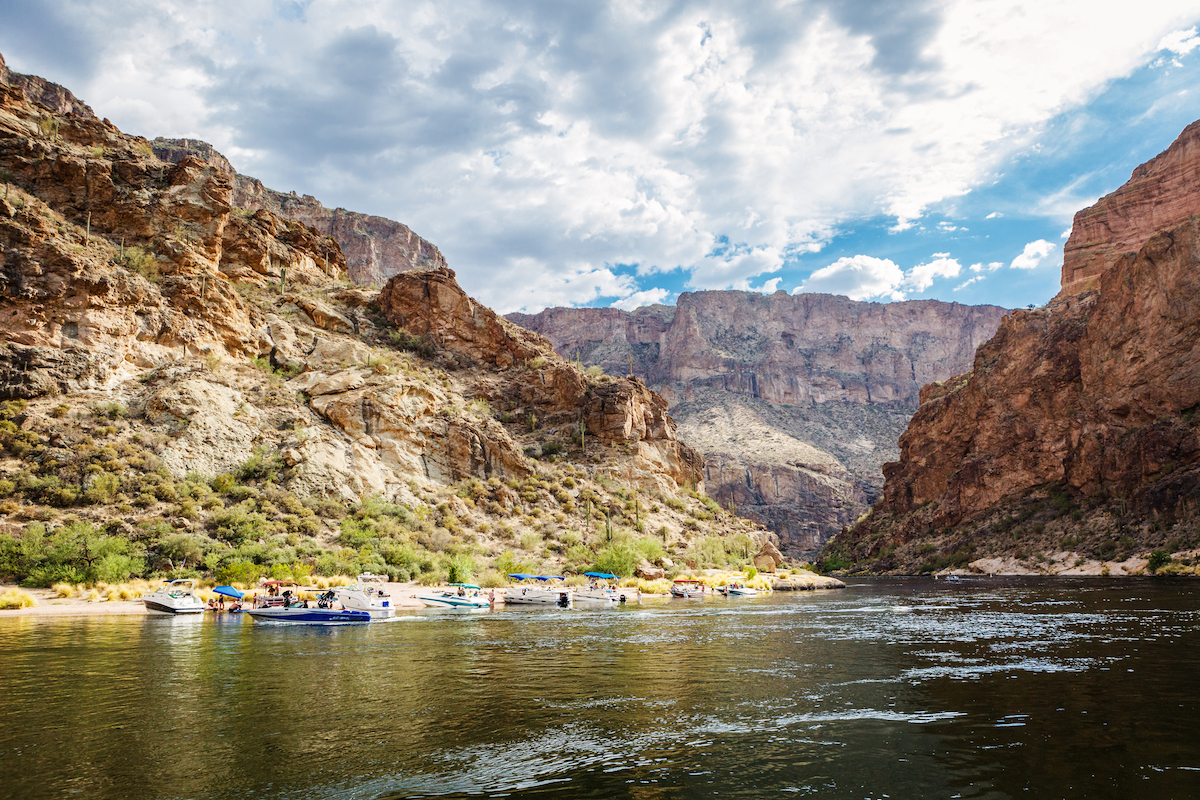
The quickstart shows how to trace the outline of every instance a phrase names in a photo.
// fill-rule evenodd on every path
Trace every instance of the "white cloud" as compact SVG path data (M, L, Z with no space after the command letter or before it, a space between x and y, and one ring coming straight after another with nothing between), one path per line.
M1056 245L1044 239L1040 239L1025 245L1023 252L1012 261L1010 267L1016 269L1031 270L1037 268L1048 255L1055 249Z
M935 254L935 258L929 262L920 264L908 271L904 276L903 286L911 291L922 292L932 286L934 279L939 277L950 278L956 277L960 274L962 266L956 259L948 258L948 254Z
M994 219L1003 217L1005 215L1001 212L996 211L988 214L984 219Z
M89 64L89 78L70 85L100 113L130 132L205 138L271 187L313 194L325 203L399 219L439 246L469 291L498 308L534 307L539 302L576 304L595 299L599 283L620 283L608 265L637 264L640 276L684 268L691 288L747 287L780 270L788 254L817 250L851 220L887 214L898 232L916 227L928 207L990 181L1006 159L1035 145L1042 126L1165 51L1179 57L1195 49L1195 0L1110 5L1101 14L1075 0L954 1L882 4L868 15L856 4L711 2L585 4L572 10L491 0L439 5L422 0L307 0L301 3L159 1L89 5L84 39L65 49L54 30L6 17L0 43L13 68L63 80L54 70L65 52ZM1068 215L1082 205L1069 188L1036 211ZM63 19L83 18L75 0L44 0ZM39 36L47 42L40 52L27 43Z
M638 292L611 304L612 307L628 311L632 311L638 308L645 306L668 302L673 293L665 289L659 288L654 288Z
M977 282L984 280L986 276L978 275L971 278L959 285L954 287L953 291L957 292Z
M1073 229L1069 227L1060 234L1060 238L1067 239L1070 235Z
M1167 62L1176 67L1182 66L1181 57L1189 53L1200 45L1200 36L1197 36L1196 26L1186 30L1177 30L1163 37L1158 44L1158 50L1166 50L1174 55L1169 60L1165 58L1158 59L1152 66L1158 67Z
M792 293L827 293L843 295L853 300L864 300L881 297L896 300L904 300L904 294L897 289L904 279L903 271L893 261L862 255L851 257L842 257L832 264L816 271L799 287Z
M1004 266L1003 262L990 262L987 264L979 263L973 264L968 268L974 273L993 272Z

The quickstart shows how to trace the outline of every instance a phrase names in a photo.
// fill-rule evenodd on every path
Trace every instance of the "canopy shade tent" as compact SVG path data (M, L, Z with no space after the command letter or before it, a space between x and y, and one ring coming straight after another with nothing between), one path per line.
M597 572L593 572L589 571L584 573L585 576L595 578L604 579L606 580L611 579L615 579L619 576L609 573Z
M237 599L242 599L246 594L230 586L218 586L213 589L215 594L221 595Z

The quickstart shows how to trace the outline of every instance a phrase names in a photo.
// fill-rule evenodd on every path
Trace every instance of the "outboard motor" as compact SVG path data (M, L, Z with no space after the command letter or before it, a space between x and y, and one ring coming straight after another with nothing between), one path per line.
M620 595L619 596L619 603L621 604L625 604L626 602L626 595L622 594Z
M559 594L557 604L558 607L565 608L569 607L569 599L568 595L564 592Z
M318 597L318 608L326 609L331 608L337 596L335 591L329 590Z

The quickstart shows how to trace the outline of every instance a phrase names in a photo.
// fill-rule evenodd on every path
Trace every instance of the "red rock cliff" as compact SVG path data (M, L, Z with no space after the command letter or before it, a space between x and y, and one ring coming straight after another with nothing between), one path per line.
M1195 513L1194 491L1200 482L1200 439L1195 424L1200 402L1200 221L1200 192L1193 177L1200 168L1199 124L1192 124L1166 152L1136 170L1129 183L1076 216L1062 293L1045 309L1011 312L994 338L977 351L972 372L923 392L924 401L901 440L901 460L884 466L886 481L882 498L870 519L830 547L859 561L876 559L885 547L901 547L900 557L883 568L912 569L916 561L904 559L903 546L937 531L957 531L943 543L963 553L993 547L998 530L1011 528L1007 508L1025 508L1037 514L1039 494L1056 497L1062 511L1078 505L1064 528L1076 540L1127 538L1129 550L1163 544L1167 520L1188 519ZM1155 518L1153 529L1144 526L1148 514Z

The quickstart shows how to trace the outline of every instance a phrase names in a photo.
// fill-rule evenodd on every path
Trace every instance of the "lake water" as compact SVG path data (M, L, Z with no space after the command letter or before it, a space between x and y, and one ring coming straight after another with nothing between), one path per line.
M525 797L650 798L817 796L823 798L1200 798L1200 582L1147 579L985 579L956 582L908 579L857 582L844 591L738 600L670 601L605 611L506 611L469 615L429 612L368 626L326 627L274 626L235 615L188 618L0 618L0 798L297 798Z

